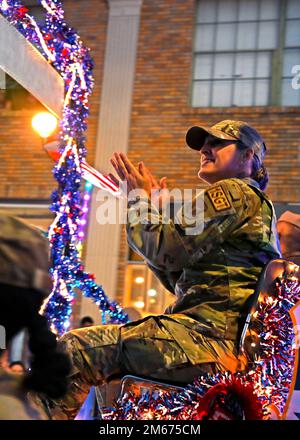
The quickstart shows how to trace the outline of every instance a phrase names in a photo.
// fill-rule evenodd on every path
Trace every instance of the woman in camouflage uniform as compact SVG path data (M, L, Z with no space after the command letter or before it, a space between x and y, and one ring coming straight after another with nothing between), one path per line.
M124 325L97 326L70 331L61 338L72 359L73 369L70 379L69 391L63 400L52 401L54 418L74 418L92 385L104 384L112 375L130 373L169 381L189 383L198 374L223 370L235 371L244 367L237 351L241 330L253 301L254 289L261 270L270 260L280 256L277 240L275 215L272 203L264 193L268 178L263 162L266 148L263 140L254 128L241 121L223 121L211 127L193 127L188 131L186 139L189 146L199 152L201 164L198 176L210 185L199 196L204 204L195 233L187 233L190 220L181 212L181 223L170 220L163 224L160 211L150 200L150 194L153 187L153 176L142 163L136 168L124 153L115 153L111 161L120 179L126 181L128 191L138 189L139 197L128 195L128 212L127 235L129 246L141 255L166 288L176 295L177 299L162 315L152 316ZM112 174L115 183L121 183Z

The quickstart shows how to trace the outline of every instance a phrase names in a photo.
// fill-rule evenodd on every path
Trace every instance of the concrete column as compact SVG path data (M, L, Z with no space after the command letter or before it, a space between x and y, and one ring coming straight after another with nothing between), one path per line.
M127 151L129 137L131 108L134 80L138 37L142 0L109 0L109 16L101 100L100 105L96 151L95 167L105 173L113 170L110 164L109 159L114 151ZM98 225L95 214L100 203L96 201L97 191L94 191L90 216L86 254L86 264L87 270L95 274L97 282L102 285L109 298L113 299L115 295L119 254L119 244L121 229L119 224L107 225ZM99 322L99 314L95 305L89 300L82 298L81 316L88 315L93 316L96 322Z

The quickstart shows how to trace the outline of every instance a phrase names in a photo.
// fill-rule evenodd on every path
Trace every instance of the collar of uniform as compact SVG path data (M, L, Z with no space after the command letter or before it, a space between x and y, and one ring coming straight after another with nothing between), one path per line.
M248 185L253 186L260 190L260 187L257 181L256 181L250 177L246 177L239 179L241 180L248 184Z

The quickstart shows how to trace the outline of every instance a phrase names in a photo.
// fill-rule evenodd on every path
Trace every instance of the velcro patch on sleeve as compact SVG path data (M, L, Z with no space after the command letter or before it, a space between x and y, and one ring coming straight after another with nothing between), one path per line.
M216 212L217 211L218 212L226 210L232 207L232 206L229 200L222 187L223 186L217 186L207 190L207 193L212 204Z

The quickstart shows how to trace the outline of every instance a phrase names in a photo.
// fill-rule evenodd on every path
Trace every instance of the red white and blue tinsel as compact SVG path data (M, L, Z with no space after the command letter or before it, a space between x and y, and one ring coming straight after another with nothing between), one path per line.
M52 329L60 335L69 329L70 317L76 288L81 290L85 296L90 298L99 306L105 321L107 313L110 323L125 323L129 319L117 303L109 301L101 286L97 285L92 274L87 273L79 257L78 245L82 240L83 224L86 220L86 210L81 210L85 203L84 196L81 190L82 172L80 166L86 156L85 139L84 133L87 128L87 120L89 112L88 100L92 90L93 82L92 72L93 64L89 51L83 44L79 36L65 21L62 3L57 0L39 0L45 11L45 19L43 23L38 24L34 18L28 13L28 9L18 0L0 0L0 10L6 19L19 30L21 34L41 52L46 59L60 74L64 80L65 86L65 98L59 136L61 157L54 169L54 175L58 183L58 189L53 192L51 209L55 214L55 219L49 230L49 238L51 246L52 258L53 291L44 307L44 313L51 322Z
M213 418L214 414L222 412L222 419L227 412L228 418L262 419L268 419L270 413L269 408L275 405L281 416L284 410L292 380L296 352L294 326L289 311L300 299L300 284L299 279L291 278L278 279L275 295L266 297L258 303L255 320L263 324L259 336L259 351L249 369L244 373L231 374L227 372L217 374L212 376L199 377L182 391L178 392L154 391L145 387L138 393L131 388L120 396L113 408L102 408L102 418L109 420L143 420L147 419L166 420L200 420ZM216 403L222 409L217 411L215 407Z

